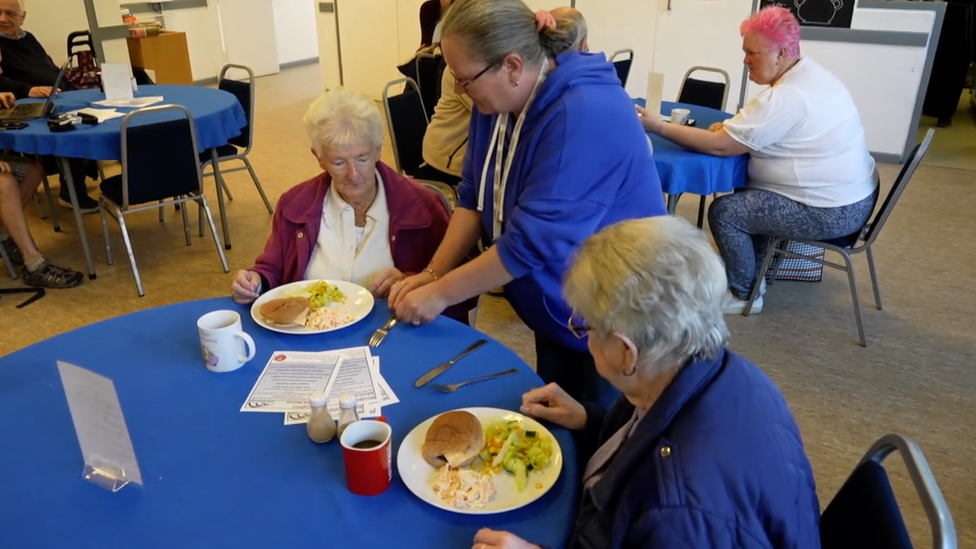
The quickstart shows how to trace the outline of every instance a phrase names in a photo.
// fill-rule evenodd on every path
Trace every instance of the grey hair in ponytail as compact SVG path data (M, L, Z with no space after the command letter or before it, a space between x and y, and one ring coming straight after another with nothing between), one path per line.
M535 14L520 0L455 0L447 13L442 30L442 38L457 38L463 41L471 58L484 63L497 63L510 53L518 54L529 64L541 63L543 58L556 56L572 48L579 36L579 27L570 19L556 19L556 29L544 28L537 32Z

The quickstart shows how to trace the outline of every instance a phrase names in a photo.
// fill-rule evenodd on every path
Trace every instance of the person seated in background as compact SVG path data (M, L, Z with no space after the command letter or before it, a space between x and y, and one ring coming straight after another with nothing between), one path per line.
M747 189L718 198L711 204L708 215L710 228L726 266L730 286L725 309L727 313L742 313L749 299L756 280L771 237L822 240L848 236L861 230L871 215L878 197L879 181L855 103L842 82L810 58L800 56L800 28L794 16L783 7L767 7L743 22L740 27L750 81L770 86L754 98L733 118L705 129L668 124L638 108L645 129L692 150L724 157L749 153ZM762 281L751 312L762 311Z
M29 97L47 97L52 91L52 87L60 70L34 35L22 29L27 14L22 0L0 0L0 48L3 54L0 58L0 68L3 78L0 89L17 94L27 88ZM87 175L94 169L91 161L83 159L70 159L69 164L77 196L80 211L87 213L97 212L99 208L98 201L89 196L86 184ZM71 207L69 194L62 174L59 201L64 207ZM42 158L47 174L59 172L59 167L52 157Z
M418 179L439 181L455 186L460 183L468 139L468 133L472 111L472 101L465 91L465 86L457 86L453 72L445 69L442 80L442 92L429 123L423 141L422 152L425 163L415 175ZM572 21L577 35L569 50L588 51L586 21L578 10L568 7L559 7L549 13L556 19L566 19Z
M38 249L32 237L25 215L24 209L31 200L43 177L43 170L39 162L30 160L15 153L0 153L0 243L13 265L22 267L22 277L28 286L55 288L70 288L80 285L84 278L82 273L49 263ZM6 109L14 104L14 96L9 93L0 93L0 104Z
M585 337L600 374L623 394L609 410L574 400L555 383L525 393L521 413L582 432L577 456L584 467L579 511L569 542L570 548L629 547L674 547L819 549L819 506L812 469L804 449L799 430L779 389L756 365L726 348L728 332L723 316L726 280L722 263L702 232L680 217L662 216L619 222L586 239L563 281L564 294L574 313L567 326L579 338ZM522 548L535 547L510 533L482 528L474 537L473 549Z
M377 297L386 298L393 283L425 270L444 236L450 217L441 197L434 191L399 174L380 160L384 135L384 123L373 101L362 94L339 88L320 95L305 113L303 121L311 143L311 152L325 172L286 191L278 201L268 242L252 268L238 272L231 287L232 297L239 303L251 303L263 292L283 284L308 279L335 279L349 281L369 289ZM459 307L449 316L466 322L468 308Z

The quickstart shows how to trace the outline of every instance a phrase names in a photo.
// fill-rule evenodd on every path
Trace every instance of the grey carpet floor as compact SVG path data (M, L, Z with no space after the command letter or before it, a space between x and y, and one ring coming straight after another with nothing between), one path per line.
M976 227L972 212L976 211L976 172L925 165L919 171L877 243L876 254L885 309L874 310L864 258L856 259L868 348L858 347L849 291L843 273L829 272L821 283L777 282L767 292L764 311L755 317L730 317L731 347L761 366L782 388L800 426L816 476L822 504L826 505L863 453L877 437L894 432L914 438L924 450L954 516L962 547L976 547L976 374L973 367L976 356L976 292L971 288L976 269ZM28 308L17 310L13 298L0 299L0 356L70 329L124 313L179 301L227 294L231 277L222 273L211 241L195 237L192 247L184 246L179 216L170 208L163 224L151 212L131 218L130 230L148 295L137 297L116 226L109 230L120 263L106 266L98 215L84 217L95 255L99 278L73 290L56 291ZM299 119L320 85L315 65L259 79L254 165L271 198L318 172ZM227 256L233 269L248 267L266 240L271 219L244 173L228 176L236 198L228 207L234 246ZM534 352L531 334L501 298L484 297L478 326L533 364ZM56 261L82 269L83 263L74 223L62 209L63 233L54 233L32 208L30 223L43 251ZM898 460L889 460L897 492L919 547L929 538L923 516ZM685 199L678 214L694 220L698 200ZM897 166L881 166L886 189L897 173ZM0 287L20 286L0 271Z

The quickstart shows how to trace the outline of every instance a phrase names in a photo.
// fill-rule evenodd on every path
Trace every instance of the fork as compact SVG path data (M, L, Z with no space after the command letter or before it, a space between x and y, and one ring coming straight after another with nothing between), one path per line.
M434 388L445 393L453 393L461 387L468 384L487 380L512 375L518 373L517 369L513 368L505 371L468 380L448 385L432 383L430 385Z
M373 333L368 342L369 347L378 347L383 341L387 335L389 330L393 328L399 321L394 313L384 325Z

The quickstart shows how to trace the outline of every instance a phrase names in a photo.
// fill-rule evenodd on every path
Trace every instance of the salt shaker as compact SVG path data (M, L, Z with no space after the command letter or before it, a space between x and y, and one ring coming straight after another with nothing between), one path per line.
M322 443L327 442L334 438L337 430L335 422L328 410L327 405L327 395L322 393L316 393L311 396L309 402L311 411L307 425L307 432L311 440L317 443Z
M360 419L358 412L358 403L355 395L341 395L339 400L340 414L338 425L338 433L340 437L347 426L352 423Z

